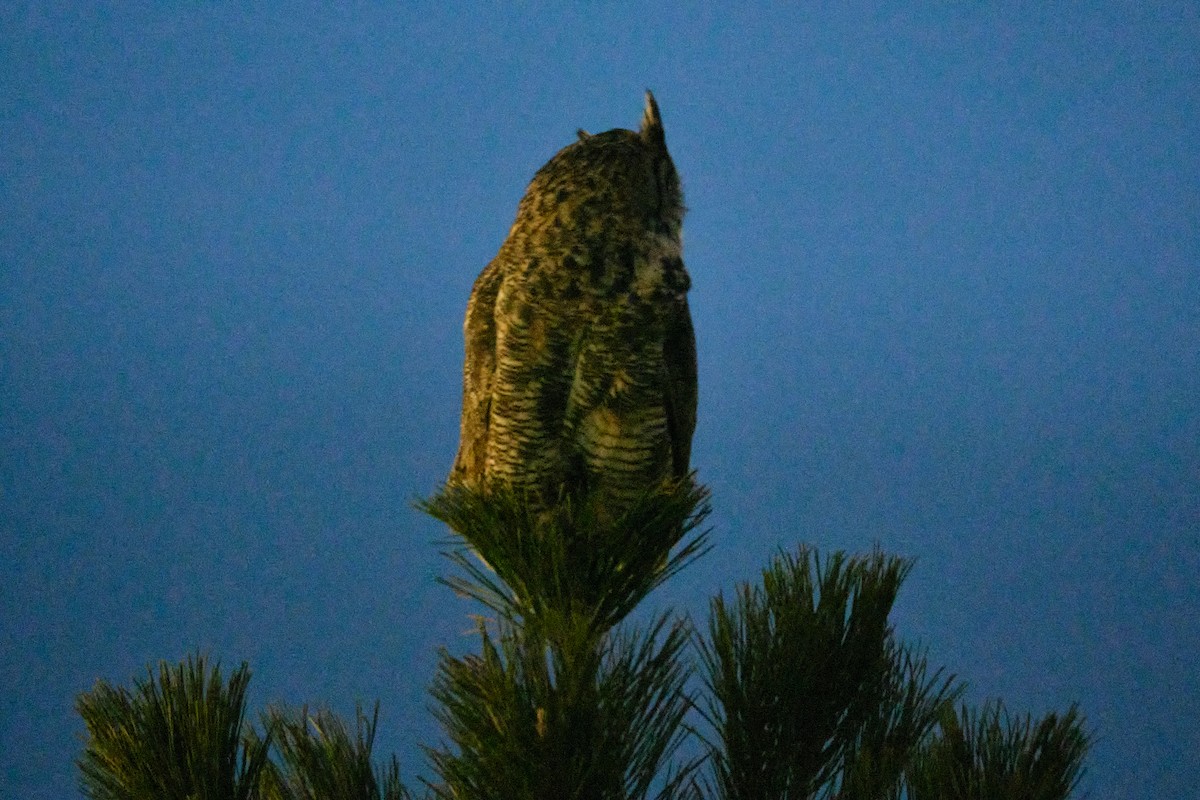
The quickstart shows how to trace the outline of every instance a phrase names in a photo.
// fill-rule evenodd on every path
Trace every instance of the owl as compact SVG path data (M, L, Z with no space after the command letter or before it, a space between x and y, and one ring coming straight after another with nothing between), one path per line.
M679 178L667 149L660 111L649 91L639 131L616 129L594 135L583 132L536 173L521 202L506 241L475 281L466 311L464 384L460 444L448 483L481 488L504 486L521 492L533 503L547 508L566 495L584 494L614 517L645 493L688 474L697 403L697 366L694 334L687 299L690 281L682 260L681 227L685 210Z

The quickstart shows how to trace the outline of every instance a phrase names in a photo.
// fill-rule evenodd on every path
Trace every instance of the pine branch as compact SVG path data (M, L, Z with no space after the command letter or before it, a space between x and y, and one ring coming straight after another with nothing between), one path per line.
M764 570L761 586L742 585L731 607L719 596L712 602L708 640L698 642L709 696L705 714L716 738L707 742L712 764L711 789L722 800L765 798L810 798L821 788L835 785L850 753L869 750L862 737L879 715L895 659L887 619L900 586L912 563L878 553L862 558L836 553L824 562L805 547L795 557L782 553ZM913 693L915 700L938 694L923 683ZM884 742L890 741L886 724L872 735ZM913 708L914 718L925 712ZM916 671L909 680L921 680Z
M411 796L401 783L398 763L394 755L386 766L377 770L372 763L371 757L380 705L376 702L372 716L367 719L360 704L356 707L354 732L331 710L321 710L311 717L306 708L296 712L273 708L266 716L265 723L277 732L276 743L281 763L271 765L266 797L273 800L407 800Z
M452 744L427 751L442 784L429 786L437 797L462 799L633 800L649 797L652 785L683 741L682 720L692 702L683 689L689 675L680 657L690 635L684 623L660 615L647 631L597 637L582 623L571 632L559 630L555 636L502 621L496 638L480 623L481 655L456 658L445 652L432 691L439 708L434 709ZM695 763L682 765L669 776L661 797L682 796Z
M629 614L651 591L707 551L708 531L697 532L709 512L708 490L690 477L648 493L616 520L611 520L586 497L565 497L549 511L535 511L523 496L501 486L484 491L452 485L427 500L418 502L418 507L447 524L458 538L448 541L444 553L461 572L441 581L460 594L477 600L501 616L521 621L525 626L563 625L563 619L586 619L593 634L608 630Z
M928 739L944 713L961 695L965 687L941 668L930 673L925 655L899 645L889 636L886 658L888 665L878 686L870 687L866 695L877 707L862 716L862 722L854 742L845 750L837 779L829 786L831 795L839 800L876 800L884 798L898 800L901 795L903 775Z
M207 673L204 657L198 654L175 666L160 662L157 676L149 669L146 681L136 681L133 693L100 680L92 691L79 696L76 706L86 726L89 736L79 762L83 794L96 800L255 800L258 795L258 779L265 765L271 736L243 743L246 688L251 674L245 662L231 675L227 685L223 682L218 663Z
M907 774L908 793L911 800L932 800L950 797L965 800L990 800L994 798L1020 798L1024 800L1067 800L1083 775L1083 760L1092 742L1076 706L1072 705L1064 715L1050 714L1035 723L1029 715L1022 718L1012 718L998 700L976 712L963 706L958 714L951 706L943 711L940 735L924 750Z

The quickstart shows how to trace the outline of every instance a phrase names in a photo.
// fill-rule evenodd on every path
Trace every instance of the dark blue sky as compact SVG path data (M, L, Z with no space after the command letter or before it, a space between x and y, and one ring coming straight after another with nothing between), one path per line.
M6 4L0 12L0 796L36 800L72 796L81 729L71 703L99 677L126 684L146 663L202 649L229 665L250 661L254 703L383 701L378 748L399 753L407 778L423 768L416 745L436 739L424 694L439 643L466 648L469 607L435 584L441 529L408 505L443 480L456 449L463 312L472 281L503 240L527 180L575 131L637 126L644 87L655 89L690 208L684 239L700 353L701 400L693 463L714 492L714 552L652 599L700 614L709 595L752 577L774 550L807 540L823 549L881 547L919 559L895 612L899 632L970 682L972 701L999 696L1014 710L1041 714L1078 700L1098 738L1085 784L1096 798L1184 797L1200 782L1200 195L1200 16L1193 4L1129 4L1084 10L939 4L900 11L648 11L632 4L569 11L536 5L382 10L293 5L252 12L226 6L77 11L78 4Z

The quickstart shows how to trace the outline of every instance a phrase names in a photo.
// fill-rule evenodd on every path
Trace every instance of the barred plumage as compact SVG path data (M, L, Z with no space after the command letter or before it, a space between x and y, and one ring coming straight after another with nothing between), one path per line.
M686 296L690 283L681 254L682 195L679 180L668 152L658 108L649 91L640 132L618 129L594 135L579 132L579 140L560 151L536 174L518 208L516 219L500 251L477 278L467 307L463 406L460 445L449 481L476 486L500 483L529 492L536 502L550 504L563 492L587 491L613 514L662 481L688 474L697 398L695 341Z

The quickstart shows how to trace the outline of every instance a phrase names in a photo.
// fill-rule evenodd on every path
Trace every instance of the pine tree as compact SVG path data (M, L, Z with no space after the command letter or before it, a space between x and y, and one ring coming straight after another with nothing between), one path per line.
M707 491L688 479L641 499L616 521L605 520L587 501L566 497L549 513L533 513L519 495L502 491L483 493L461 487L450 488L423 505L458 535L445 552L461 572L444 581L457 592L480 601L493 616L479 622L482 654L458 659L444 650L433 690L449 743L428 751L439 781L428 786L437 798L571 799L680 797L695 788L690 779L699 762L672 762L685 737L684 719L694 702L686 686L689 675L685 654L691 632L685 621L661 613L643 630L621 625L651 590L704 552L707 534L699 529L708 512Z
M775 556L756 583L740 583L730 600L714 597L704 629L665 609L638 627L627 619L652 591L708 550L708 492L689 478L646 496L619 519L609 520L583 498L566 497L550 511L534 512L514 493L448 488L419 505L451 530L444 552L455 570L441 582L480 605L478 653L458 657L443 649L431 692L444 740L426 749L434 775L425 782L425 796L439 800L641 800L645 798L891 800L1066 800L1079 782L1090 741L1077 708L1039 719L1011 717L998 701L976 711L959 704L965 687L954 675L928 666L926 654L901 641L889 622L890 611L913 562L883 554L821 556L807 547ZM130 691L101 682L77 701L89 735L79 763L84 794L102 800L409 800L394 757L379 768L371 758L379 704L369 719L359 705L352 727L331 712L274 708L260 716L261 731L246 718L245 694L250 675L245 663L226 680L198 654L175 666L163 663Z

